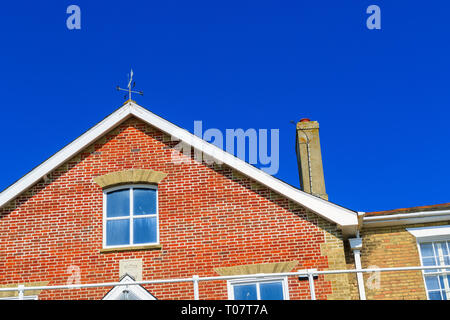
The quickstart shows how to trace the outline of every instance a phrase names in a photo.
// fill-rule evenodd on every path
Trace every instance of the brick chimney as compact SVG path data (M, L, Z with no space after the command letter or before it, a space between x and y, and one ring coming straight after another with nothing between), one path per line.
M319 123L316 121L311 121L308 119L302 119L297 123L296 142L296 149L301 189L306 192L326 200L328 200L328 196L326 193L320 144L319 129Z

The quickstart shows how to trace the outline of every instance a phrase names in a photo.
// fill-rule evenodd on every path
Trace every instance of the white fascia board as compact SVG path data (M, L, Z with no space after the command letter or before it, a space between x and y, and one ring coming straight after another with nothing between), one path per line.
M109 116L98 124L44 162L22 178L2 192L0 195L0 207L1 207L36 183L45 176L81 151L87 146L106 133L129 116L131 105L128 103Z
M168 134L176 140L180 140L210 156L222 163L223 163L266 186L297 203L313 211L320 216L337 224L342 227L358 225L357 217L357 213L304 192L293 187L236 157L212 144L207 142L200 138L160 117L137 105L133 104L131 111L133 115L154 126Z
M449 224L444 226L433 226L429 227L411 228L407 228L406 230L412 234L417 240L418 242L429 241L447 240L450 239L450 228Z
M363 218L363 228L371 228L389 226L406 225L411 224L428 223L446 221L450 221L450 210L439 210L435 211L431 211L419 212L404 214L399 214L379 216L369 216Z
M168 134L175 139L180 140L238 171L252 179L268 187L274 191L311 210L328 221L334 222L344 230L353 230L358 224L357 213L304 192L293 187L255 167L227 152L158 116L131 101L130 101L80 137L57 153L0 194L0 207L1 207L37 182L46 175L82 150L87 146L132 115Z

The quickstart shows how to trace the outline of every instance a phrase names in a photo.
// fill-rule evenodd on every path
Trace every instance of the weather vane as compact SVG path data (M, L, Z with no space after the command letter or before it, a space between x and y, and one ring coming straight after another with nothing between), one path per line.
M143 96L143 91L135 91L131 90L135 87L135 82L133 82L133 71L131 68L131 71L129 75L129 82L127 88L129 89L123 89L118 86L116 87L118 91L124 91L128 92L129 101L130 100L132 100L132 93L135 93L140 95ZM125 95L125 100L127 97L127 95Z

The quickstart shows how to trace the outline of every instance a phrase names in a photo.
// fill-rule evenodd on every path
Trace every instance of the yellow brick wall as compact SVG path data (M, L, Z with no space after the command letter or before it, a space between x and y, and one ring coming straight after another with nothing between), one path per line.
M376 266L381 268L419 266L421 265L416 239L413 235L406 231L406 228L442 225L448 225L448 222L441 222L437 223L371 228L363 228L360 235L363 240L363 248L361 252L362 267L367 268L371 266ZM367 300L379 299L378 300L390 299L401 300L427 300L423 277L421 271L402 271L400 272L381 272L379 286L377 289L373 274L364 274L364 280L366 291ZM347 255L351 254L347 249ZM368 280L373 285L369 285Z
M329 267L322 270L340 270L347 269L347 264L346 257L344 253L344 241L342 241L342 236L338 233L325 229L325 243L321 244L321 255L327 256ZM330 281L334 292L326 297L327 300L348 300L354 290L354 285L350 280L355 275L349 274L329 274L324 276L325 281Z

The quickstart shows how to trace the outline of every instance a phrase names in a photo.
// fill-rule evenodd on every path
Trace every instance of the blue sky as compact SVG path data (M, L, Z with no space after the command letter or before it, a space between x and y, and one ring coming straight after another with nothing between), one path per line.
M193 132L195 120L202 120L204 128L280 129L280 171L276 176L295 186L299 184L294 144L295 128L290 122L305 117L319 121L327 191L331 201L355 210L371 211L450 202L448 184L450 177L449 157L450 53L448 14L450 4L445 1L353 1L133 1L74 1L27 1L2 3L0 14L1 49L0 54L1 127L0 190L4 189L119 107L123 101L123 95L114 90L116 85L125 86L130 68L134 69L137 88L145 91L145 97L136 97L137 102L158 115ZM66 8L73 3L81 7L81 30L66 29ZM368 30L366 8L373 4L381 6L382 30Z

